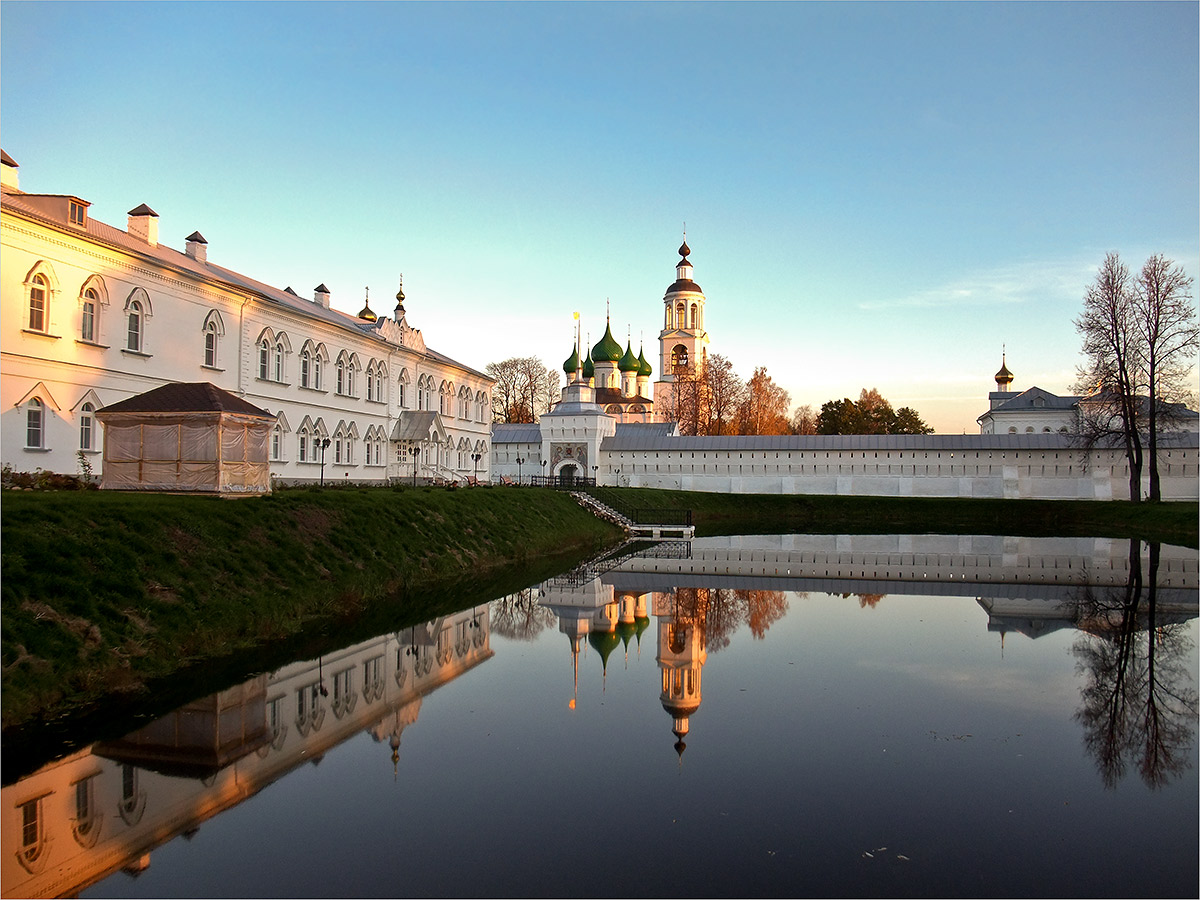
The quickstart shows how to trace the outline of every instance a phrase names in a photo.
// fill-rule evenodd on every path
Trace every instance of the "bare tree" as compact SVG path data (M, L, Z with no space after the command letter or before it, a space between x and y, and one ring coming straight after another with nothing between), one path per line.
M1134 286L1135 325L1142 355L1148 399L1146 413L1149 473L1149 501L1159 501L1161 497L1157 452L1157 438L1160 431L1169 428L1173 401L1186 396L1186 380L1194 368L1195 354L1200 336L1191 294L1192 279L1185 274L1183 268L1159 254L1147 260Z
M817 435L817 417L811 405L801 405L794 410L791 422L791 433L799 435Z
M734 430L737 411L745 396L746 386L734 371L731 362L720 354L714 354L708 358L704 374L704 386L706 397L705 435L721 435Z
M1080 405L1079 439L1084 449L1117 444L1123 446L1129 467L1130 500L1141 501L1141 476L1143 465L1143 446L1139 430L1140 354L1136 333L1133 287L1128 269L1115 252L1109 252L1084 297L1084 311L1074 323L1083 340L1082 350L1087 363L1078 369L1077 391L1088 395Z
M486 373L496 380L491 392L494 421L510 423L527 423L536 422L539 416L548 411L559 397L560 379L557 369L547 367L538 357L509 358L498 363L490 363L485 368Z

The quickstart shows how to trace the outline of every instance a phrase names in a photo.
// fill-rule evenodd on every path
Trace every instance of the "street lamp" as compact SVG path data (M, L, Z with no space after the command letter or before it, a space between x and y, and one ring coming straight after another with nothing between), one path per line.
M521 482L521 466L526 460L520 457L516 457L516 462L518 466L518 486Z
M598 483L598 465L593 465L592 467L594 472L593 481L594 485Z
M321 459L320 463L321 467L320 472L320 483L323 487L323 477L325 462L325 452L331 442L329 438L324 438L319 441L319 445L321 453Z
M473 453L471 457L474 463L474 479L477 484L478 478L478 465L483 455L479 453Z
M409 447L409 453L412 455L414 468L413 475L413 486L417 486L417 463L420 452L420 448L415 445Z

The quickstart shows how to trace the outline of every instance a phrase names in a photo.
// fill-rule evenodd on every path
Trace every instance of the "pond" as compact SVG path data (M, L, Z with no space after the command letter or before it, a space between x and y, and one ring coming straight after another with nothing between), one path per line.
M1197 551L1102 539L1020 539L995 536L770 536L710 538L629 548L520 593L282 668L186 706L116 741L97 742L3 788L3 896L163 897L454 896L1195 896L1198 876L1197 698Z

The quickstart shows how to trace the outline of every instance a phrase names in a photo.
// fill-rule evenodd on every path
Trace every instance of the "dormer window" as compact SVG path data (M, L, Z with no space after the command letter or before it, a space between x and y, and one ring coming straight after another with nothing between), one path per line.
M69 199L69 218L70 224L81 228L86 226L87 218L87 205L75 199Z

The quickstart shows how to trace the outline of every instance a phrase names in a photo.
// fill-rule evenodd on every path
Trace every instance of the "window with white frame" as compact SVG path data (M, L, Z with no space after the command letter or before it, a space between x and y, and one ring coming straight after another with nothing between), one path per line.
M264 338L259 342L258 357L258 377L262 380L267 380L270 372L271 343L268 338Z
M98 318L100 298L96 290L92 288L88 288L83 292L81 306L81 316L80 339L87 342L94 343L98 338Z
M277 341L274 348L273 369L273 380L277 382L284 382L284 363L285 349L282 341Z
M145 311L140 300L131 300L127 307L126 349L137 353L144 352L145 341L144 328Z
M39 274L33 276L30 284L29 291L27 326L29 331L48 332L48 306L49 290L46 278Z
M283 449L283 427L277 423L272 430L270 449L270 459L273 461L281 461Z
M218 335L216 323L210 320L206 325L204 331L204 366L210 368L216 368L218 357Z
M96 449L95 430L94 405L90 402L85 402L80 409L79 425L80 431L79 450L90 451Z
M30 449L45 449L45 410L42 401L36 397L30 399L26 406L26 435L25 448Z

